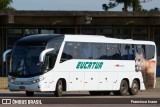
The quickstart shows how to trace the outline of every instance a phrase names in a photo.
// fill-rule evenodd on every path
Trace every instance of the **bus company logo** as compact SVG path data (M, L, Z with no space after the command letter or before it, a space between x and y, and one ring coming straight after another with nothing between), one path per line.
M116 64L116 65L113 66L117 67L124 67L124 65Z
M11 99L2 99L2 104L11 104Z
M78 62L76 68L77 69L101 69L103 65L103 62Z

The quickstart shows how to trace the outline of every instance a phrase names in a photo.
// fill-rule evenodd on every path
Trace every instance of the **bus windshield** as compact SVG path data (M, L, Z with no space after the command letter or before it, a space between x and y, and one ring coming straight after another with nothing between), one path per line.
M41 69L41 64L39 62L39 56L41 52L45 49L45 47L39 46L15 46L13 50L13 52L10 59L10 64L9 75L17 77L28 77L35 76L43 74L43 71Z

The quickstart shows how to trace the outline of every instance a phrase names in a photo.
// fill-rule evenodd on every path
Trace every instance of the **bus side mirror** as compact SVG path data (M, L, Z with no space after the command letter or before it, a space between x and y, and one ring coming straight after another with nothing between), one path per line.
M53 48L49 48L51 49L46 49L43 51L41 53L39 57L39 62L43 63L46 55L47 54L53 51L55 49Z
M8 49L10 50L6 50L3 54L3 62L6 62L7 58L6 56L8 56L6 55L12 51L12 49Z

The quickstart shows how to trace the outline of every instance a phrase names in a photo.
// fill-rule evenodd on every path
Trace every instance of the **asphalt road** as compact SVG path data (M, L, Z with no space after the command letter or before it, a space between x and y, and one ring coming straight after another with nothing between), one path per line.
M42 102L42 105L35 105L33 106L36 107L42 106L41 107L75 107L107 107L105 106L114 107L128 107L137 106L140 104L141 107L147 107L160 106L160 89L155 89L153 90L139 91L139 93L137 95L133 96L128 95L126 96L119 96L111 94L106 96L90 96L88 92L64 92L62 97L59 98L54 96L54 93L50 92L50 93L43 92L43 93L38 92L37 91L33 97L27 97L23 91L17 92L11 92L7 90L0 90L0 100L5 99L11 99L12 103L17 104L19 105L13 105L12 107L16 107L23 106L19 104L23 103L22 102L18 102L19 100L26 101L27 104L29 103L27 102L31 100L36 101L41 104ZM29 107L34 105L23 105L25 107ZM3 107L8 106L3 104ZM0 101L1 104L2 102L3 101ZM2 105L0 105L0 106L1 107ZM149 101L151 102L148 102ZM48 105L45 105L46 104Z
M102 96L90 96L89 92L83 91L85 92L80 91L82 92L77 91L79 92L63 92L63 94L61 98L160 98L160 89L149 89L151 90L139 91L137 95L133 96L129 95L125 96L121 96L115 95L112 93L110 95ZM28 97L26 96L24 91L12 91L14 92L7 90L0 90L0 97L3 98L58 98L56 97L55 97L53 92L36 92L34 96L32 97Z

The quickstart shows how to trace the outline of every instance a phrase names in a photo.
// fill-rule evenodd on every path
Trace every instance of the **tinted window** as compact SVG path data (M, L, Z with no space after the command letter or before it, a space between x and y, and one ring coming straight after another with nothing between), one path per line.
M80 59L93 59L93 52L92 43L79 43L81 44L81 48L80 51L81 55Z
M54 48L55 52L58 54L60 47L62 43L62 40L54 40L56 41L51 41L47 44L47 48Z
M64 47L61 59L61 63L62 62L66 60L73 59L100 59L117 60L134 60L135 58L135 53L141 54L141 53L145 56L143 57L147 57L147 59L150 59L154 57L155 49L155 47L154 46L146 45L148 46L142 45L124 44L117 44L107 43L109 44L101 43L93 43L75 42L66 42Z
M117 60L121 59L120 56L120 51L118 45L119 44L107 44L107 57L108 55L107 59Z
M94 43L92 44L93 48L93 59L107 59L107 50L106 46L108 45L101 43Z
M50 53L46 55L44 63L44 72L48 72L47 71L52 69L54 67L55 61L57 59L53 59L57 57L54 57L54 54Z
M146 48L146 59L151 60L149 59L153 59L155 54L155 46L151 45L147 45L145 46Z
M73 44L75 43L66 43L64 47L63 52L61 58L61 62L68 60L73 58L72 48L75 46Z
M134 45L128 44L121 44L121 51L120 49L121 53L121 59L124 60L134 60Z
M144 58L146 58L146 55L145 52L146 54L145 50L145 46L143 45L135 45L136 51L136 53L141 54L143 54Z

